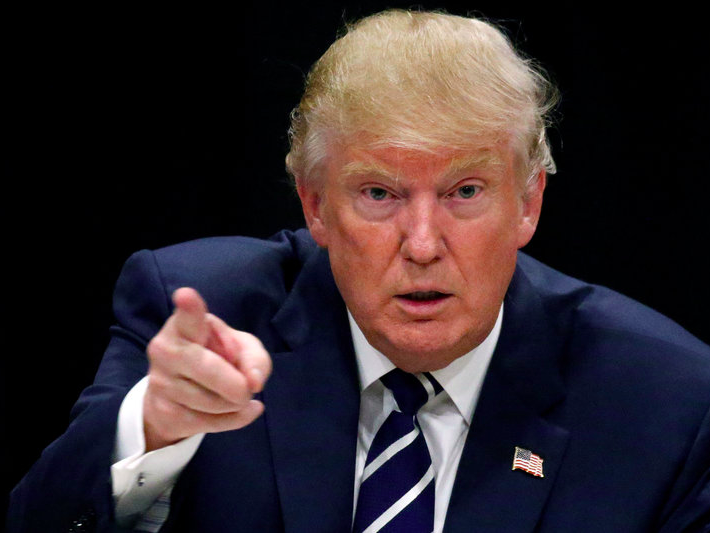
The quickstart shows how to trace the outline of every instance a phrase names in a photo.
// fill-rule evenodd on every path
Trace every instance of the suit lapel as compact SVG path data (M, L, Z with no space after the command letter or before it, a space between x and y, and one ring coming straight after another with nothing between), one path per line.
M529 532L535 528L553 484L567 444L568 432L550 421L546 415L563 399L564 394L559 361L563 340L557 325L548 317L541 299L519 266L506 296L502 331L485 380L460 462L447 514L444 533L455 533L467 531L490 532L506 531ZM542 457L544 478L537 477L520 470L511 470L516 446L522 447Z
M284 305L274 318L272 323L291 350L272 354L275 368L264 392L265 418L273 454L274 466L286 532L315 531L348 531L351 526L355 458L360 395L354 354L346 310L332 277L326 251L318 250L306 263Z

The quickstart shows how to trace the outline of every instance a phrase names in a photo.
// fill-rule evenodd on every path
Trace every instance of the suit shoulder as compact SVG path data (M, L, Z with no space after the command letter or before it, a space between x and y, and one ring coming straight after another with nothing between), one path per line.
M683 439L697 431L710 410L710 348L670 319L642 304L607 288L586 283L560 273L528 257L523 257L520 263L521 271L532 286L532 292L541 300L547 319L560 339L560 368L566 384L568 403L586 412L591 406L603 413L601 406L613 406L614 417L632 427L640 420L654 419L659 427L685 427L679 448L688 444ZM671 413L670 419L661 420L657 412ZM625 431L615 427L613 432Z
M561 273L524 254L520 254L519 263L522 271L532 284L552 316L563 317L563 321L578 334L586 336L614 338L620 341L624 339L639 346L655 346L662 351L671 352L687 352L695 355L700 363L710 369L710 348L671 319L641 303L608 288L584 282Z
M194 288L203 296L211 312L231 322L233 326L248 330L254 321L268 320L287 296L304 263L319 249L306 230L293 231L283 231L266 240L247 237L214 237L195 240L173 245L153 251L141 251L134 255L124 267L124 271L136 270L140 272L131 278L146 279L143 272L149 271L153 273L148 284L151 291L163 293L169 312L171 307L169 295L178 288L186 286Z
M211 270L241 268L261 263L267 268L271 265L276 266L295 261L303 262L317 246L306 230L290 231L284 230L268 239L238 236L209 237L180 243L155 250L154 253L158 262L167 266L186 267Z

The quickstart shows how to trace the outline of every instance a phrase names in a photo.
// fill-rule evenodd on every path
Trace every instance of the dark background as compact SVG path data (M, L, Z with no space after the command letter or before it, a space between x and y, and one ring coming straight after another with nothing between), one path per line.
M7 492L68 423L68 411L83 387L90 383L108 339L112 287L125 259L134 251L210 235L243 234L265 237L282 228L302 225L299 208L284 171L289 110L297 104L305 72L330 44L342 22L388 7L408 7L406 2L261 2L245 2L237 11L211 11L207 8L132 9L108 6L8 7L0 20L4 54L2 64L4 148L2 209L6 274L2 294L5 313L2 349L3 435L2 491ZM539 230L528 251L551 266L585 280L610 286L670 316L705 341L710 343L709 303L708 210L710 165L708 161L709 85L707 33L701 14L677 4L661 13L575 7L500 7L500 2L484 1L475 5L462 2L423 3L426 8L444 7L458 15L475 10L500 23L520 49L540 60L560 86L563 98L551 136L559 173L550 180Z

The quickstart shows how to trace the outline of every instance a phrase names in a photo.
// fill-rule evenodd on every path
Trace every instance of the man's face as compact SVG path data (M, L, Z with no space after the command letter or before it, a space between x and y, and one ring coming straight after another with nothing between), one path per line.
M328 249L335 280L347 306L370 343L399 367L409 372L438 370L480 344L491 331L515 267L517 250L529 241L535 230L541 207L544 176L525 194L524 184L517 172L512 148L503 144L493 144L465 156L437 155L394 148L367 151L350 147L329 160L322 186L298 186L306 218L315 241Z

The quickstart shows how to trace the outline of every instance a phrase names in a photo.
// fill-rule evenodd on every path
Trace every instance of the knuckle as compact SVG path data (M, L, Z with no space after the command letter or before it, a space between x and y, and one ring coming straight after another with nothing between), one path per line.
M205 351L200 354L199 360L195 362L194 369L199 372L200 376L204 379L207 384L217 382L223 377L224 371L223 361L220 356Z
M183 348L184 357L184 361L187 371L193 374L198 372L207 364L209 364L209 359L206 349L199 345L190 343Z
M252 334L248 332L243 332L243 331L239 333L243 336L243 342L252 350L261 350L265 351L262 343L259 338Z
M160 373L152 371L149 374L149 386L157 393L162 396L164 396L170 385L170 380Z
M169 353L170 349L169 344L166 339L164 334L159 333L150 341L147 347L147 352L150 357L154 359L158 359L164 357Z
M224 397L238 408L242 408L250 401L252 397L251 393L247 390L246 385L244 385L237 387L227 388Z

